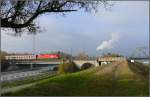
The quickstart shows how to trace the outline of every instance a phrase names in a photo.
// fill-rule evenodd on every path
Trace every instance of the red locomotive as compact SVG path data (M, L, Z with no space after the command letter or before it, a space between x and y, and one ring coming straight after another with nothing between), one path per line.
M38 59L58 59L59 58L59 54L40 54L35 57Z

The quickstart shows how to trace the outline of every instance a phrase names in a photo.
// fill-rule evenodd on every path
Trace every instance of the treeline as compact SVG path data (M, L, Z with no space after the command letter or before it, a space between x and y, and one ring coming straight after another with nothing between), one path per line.
M4 51L0 51L0 60L5 60L5 56L9 54L8 53Z
M123 55L116 53L104 53L100 56L105 57L123 57Z
M8 61L5 60L5 56L9 54L8 53L4 51L0 51L0 57L1 69L2 72L6 70L9 66L9 65Z

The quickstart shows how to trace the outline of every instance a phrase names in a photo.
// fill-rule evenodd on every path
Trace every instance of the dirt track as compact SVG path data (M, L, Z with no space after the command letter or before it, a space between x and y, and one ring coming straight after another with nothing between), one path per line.
M136 63L131 63L127 61L120 61L116 62L111 63L113 64L108 64L108 66L104 66L103 69L99 70L100 71L96 70L98 71L94 73L97 75L102 75L109 74L111 75L113 80L115 80L121 77L126 76L126 77L128 76L135 78L139 78L139 76L142 77L146 78L148 75L148 71L146 67L144 65Z

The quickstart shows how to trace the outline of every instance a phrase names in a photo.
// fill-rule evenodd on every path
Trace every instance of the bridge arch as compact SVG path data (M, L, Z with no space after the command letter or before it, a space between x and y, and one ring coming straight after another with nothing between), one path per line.
M74 62L77 66L77 67L81 69L81 66L83 69L82 65L86 64L84 63L89 63L93 65L91 66L99 66L97 61L95 60L74 60Z
M87 63L83 63L81 66L81 69L87 69L95 66L94 65L93 63L85 62Z

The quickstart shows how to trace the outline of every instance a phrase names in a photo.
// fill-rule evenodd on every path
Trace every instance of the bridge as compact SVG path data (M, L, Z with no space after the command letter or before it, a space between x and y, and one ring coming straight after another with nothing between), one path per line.
M90 66L96 66L94 67L100 66L106 64L108 64L112 62L121 60L125 60L125 58L119 57L98 57L98 59L96 60L73 60L73 61L77 66L77 67L81 69L83 65L88 64L92 65ZM39 66L42 67L43 66L44 67L48 67L54 65L58 65L62 63L61 61L15 61L13 62L12 60L11 66L13 67L15 63L15 66L21 66L25 65L28 66L26 65L30 66L30 68L31 70Z
M136 47L132 54L130 55L129 59L134 60L149 60L150 59L149 52L149 47L143 46L145 47Z
M47 62L43 61L18 61L14 63L17 64L61 64L61 62L59 61L51 61Z
M135 60L149 60L150 58L147 57L143 58L134 57L132 58L132 57L128 59Z
M148 65L150 64L150 58L130 58L127 60L131 60L129 61L134 63L135 62L139 62L143 64Z
M98 57L97 61L98 61L100 65L105 64L107 64L115 61L119 61L126 60L126 58L124 57Z
M90 64L96 67L97 66L99 66L99 63L95 60L76 60L72 61L77 65L77 67L81 69L81 67L85 64Z
M10 70L17 70L22 68L23 69L31 69L29 70L42 68L44 67L51 68L57 65L61 64L61 61L28 61L30 60L26 61L20 60L21 61L14 60L10 60L12 61L8 61L9 65L8 70L7 68L8 72Z
M83 66L87 64L90 64L91 66L95 66L95 67L111 63L115 61L127 60L125 57L98 57L97 60L73 60L73 61L77 66L77 67L81 69L82 67ZM45 67L49 68L53 68L57 65L61 64L63 62L59 61L17 61L15 62L15 66L13 64L13 62L11 66L11 67L20 66L25 66L25 67L29 66L27 67L32 70L33 69ZM129 58L128 60L136 60L134 61L139 60L143 60L148 58L140 59L142 58L131 58L131 59Z
M96 67L99 66L111 63L112 62L126 60L126 58L122 57L98 57L97 60L74 60L74 62L79 68L83 68L81 67L86 64L90 64Z

